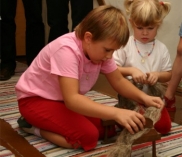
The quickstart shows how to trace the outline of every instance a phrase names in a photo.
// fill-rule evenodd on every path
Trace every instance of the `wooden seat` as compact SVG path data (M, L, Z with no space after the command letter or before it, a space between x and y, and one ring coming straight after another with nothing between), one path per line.
M4 120L2 119L0 119L0 125L2 128L0 130L0 145L3 146L12 152L15 156L16 157L46 157L34 147L30 144L29 143L24 137L19 134L18 133L18 132L13 129L12 129L11 125Z
M152 157L156 157L156 140L160 140L161 138L161 134L160 134L153 128L153 124L152 120L151 120L147 118L146 119L146 123L145 128L151 128L151 130L147 133L142 136L135 141L134 141L133 145L135 144L139 144L147 142L152 142ZM106 144L115 142L115 139L112 138L108 138L108 131L112 126L118 124L113 120L106 120L108 121L103 120L102 123L102 124L105 128L105 136L103 142L102 140L102 144Z

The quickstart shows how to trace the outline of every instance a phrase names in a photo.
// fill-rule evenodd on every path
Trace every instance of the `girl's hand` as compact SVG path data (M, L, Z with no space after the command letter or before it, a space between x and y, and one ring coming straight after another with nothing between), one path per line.
M133 134L139 131L144 129L145 121L145 120L144 116L139 113L138 113L135 111L124 109L117 109L116 116L116 117L115 121L126 128L131 134Z
M164 107L164 103L161 98L147 95L147 96L144 97L144 102L145 106L150 107L151 106L159 108L163 108Z
M145 84L147 80L147 75L140 70L136 68L134 68L134 69L131 76L132 76L132 79L137 83Z
M149 85L153 85L157 83L159 77L158 74L159 76L158 72L152 72L150 73L146 73L147 77L147 82Z

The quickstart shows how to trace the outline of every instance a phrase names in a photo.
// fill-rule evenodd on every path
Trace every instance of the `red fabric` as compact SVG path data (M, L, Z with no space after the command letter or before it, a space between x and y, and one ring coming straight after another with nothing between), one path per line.
M101 120L97 118L86 117L70 110L65 106L64 102L58 101L54 101L46 99L39 97L30 97L28 98L20 99L18 102L21 115L27 120L27 122L41 129L56 133L61 135L64 136L68 143L75 145L80 144L86 152L87 151L93 149L97 144L98 139L102 139L104 136L104 129L102 125L101 124ZM113 127L109 132L109 137L116 135L115 127Z
M161 116L158 122L157 121L155 125L154 126L154 127L156 130L157 131L162 134L167 134L171 129L171 120L168 112L166 108L164 107L162 111L161 112Z
M176 103L175 97L171 100L170 100L166 97L164 95L165 104L165 108L166 106L167 111L171 112L175 112L176 110L175 101Z

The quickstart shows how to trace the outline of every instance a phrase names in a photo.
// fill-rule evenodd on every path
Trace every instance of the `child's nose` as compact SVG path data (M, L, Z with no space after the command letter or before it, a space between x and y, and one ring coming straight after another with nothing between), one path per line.
M107 59L111 59L112 57L113 51L112 53L108 53L106 56Z
M147 29L143 29L142 33L145 35L149 34L148 33L148 30Z

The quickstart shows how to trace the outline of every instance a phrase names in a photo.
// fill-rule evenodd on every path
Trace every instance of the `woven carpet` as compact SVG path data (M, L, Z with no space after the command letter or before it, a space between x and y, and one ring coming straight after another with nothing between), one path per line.
M76 157L106 157L108 152L112 147L114 143L103 145L99 140L97 146L94 150L86 152L82 149L65 149L55 145L43 139L33 135L28 134L23 131L18 127L17 120L20 116L18 108L15 94L14 87L17 81L22 73L27 67L19 62L15 74L11 79L7 81L0 81L0 118L4 120L11 125L11 127L27 140L29 144L33 146L46 157L71 157L69 156ZM171 132L164 136L162 136L161 140L156 141L156 148L158 157L182 157L182 126L172 122L172 128ZM141 144L133 145L132 150L132 157L152 157L152 152L151 142ZM89 91L86 96L95 101L107 105L115 105L117 102L117 100L108 96L103 94L96 91ZM14 157L13 153L2 146L0 146L0 157Z

